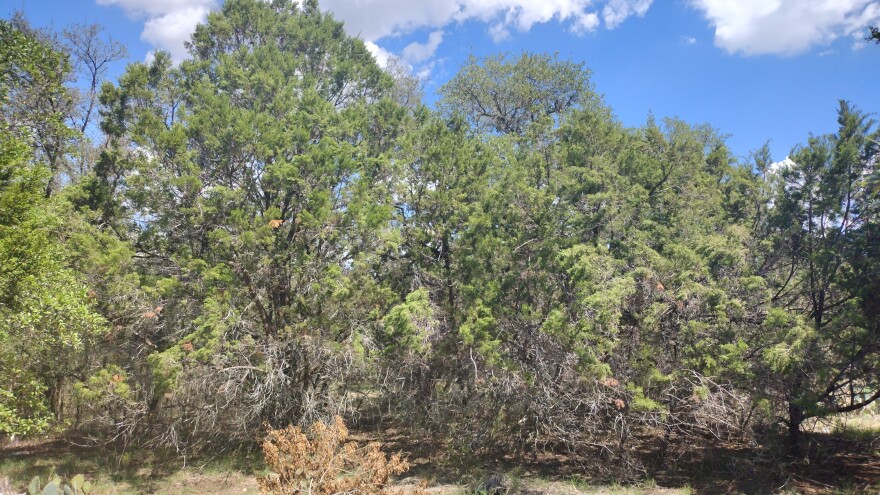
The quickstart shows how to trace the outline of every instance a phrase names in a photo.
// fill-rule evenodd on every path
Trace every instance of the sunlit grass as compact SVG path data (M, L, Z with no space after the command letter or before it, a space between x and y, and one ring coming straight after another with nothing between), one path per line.
M87 449L70 450L66 448L55 453L50 449L36 454L8 455L0 459L0 478L7 477L14 488L23 491L33 477L38 476L44 481L52 471L66 480L77 474L82 474L95 485L94 495L130 495L150 493L188 495L207 494L258 493L254 473L260 467L259 459L249 455L235 455L185 461L181 458L160 455L155 452L141 450L122 452L115 452L111 450Z

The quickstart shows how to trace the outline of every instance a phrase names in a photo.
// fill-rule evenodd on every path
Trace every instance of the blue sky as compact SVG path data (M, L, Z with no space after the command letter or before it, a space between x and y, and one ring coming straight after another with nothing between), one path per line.
M587 63L596 87L624 124L638 127L651 111L657 117L676 116L692 123L708 123L729 137L728 142L735 154L743 156L769 139L775 160L783 159L794 144L805 142L809 133L834 132L837 99L847 99L868 112L880 112L880 46L865 44L866 25L880 25L880 0L324 0L322 6L344 21L350 33L362 37L380 61L395 56L424 79L428 102L470 54L480 56L506 52L516 54L522 51L557 52L564 58ZM70 23L95 22L103 24L110 35L128 46L130 61L141 61L157 48L169 50L178 60L186 55L182 45L196 23L223 0L0 0L0 14L7 15L14 9L22 10L34 24L59 29ZM125 64L111 68L111 75L120 74Z

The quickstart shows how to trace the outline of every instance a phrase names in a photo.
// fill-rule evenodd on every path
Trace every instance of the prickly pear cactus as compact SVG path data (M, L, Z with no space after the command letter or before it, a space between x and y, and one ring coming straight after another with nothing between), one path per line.
M47 483L44 487L39 476L33 478L28 487L28 495L89 495L93 489L92 482L85 480L83 475L79 474L73 477L68 483L64 483L60 477L51 472L47 479Z

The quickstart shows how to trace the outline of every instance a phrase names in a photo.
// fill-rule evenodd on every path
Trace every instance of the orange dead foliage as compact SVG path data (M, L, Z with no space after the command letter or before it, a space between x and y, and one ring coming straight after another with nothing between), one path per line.
M360 449L355 442L347 442L349 433L342 419L337 416L329 426L319 421L314 424L307 435L300 427L290 426L284 429L270 430L263 442L263 450L267 466L274 472L258 480L261 493L276 495L330 495L344 493L355 493L365 495L400 495L402 491L389 488L388 483L390 476L404 473L410 466L398 453L387 458L376 442ZM420 489L414 494L425 495L424 489Z
M601 384L608 387L613 388L617 388L620 384L620 382L612 377L607 377L600 380Z

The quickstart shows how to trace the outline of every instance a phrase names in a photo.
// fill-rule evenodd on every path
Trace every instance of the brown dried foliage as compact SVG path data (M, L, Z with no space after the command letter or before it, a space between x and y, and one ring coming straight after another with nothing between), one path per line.
M274 472L258 480L262 493L276 495L328 495L347 494L386 495L399 494L400 490L389 488L388 481L390 476L400 474L409 469L409 464L398 452L388 459L377 442L360 449L355 442L348 442L349 433L342 419L337 415L331 425L319 421L314 423L307 435L299 426L289 426L283 429L270 430L264 440L262 446L267 466Z

